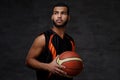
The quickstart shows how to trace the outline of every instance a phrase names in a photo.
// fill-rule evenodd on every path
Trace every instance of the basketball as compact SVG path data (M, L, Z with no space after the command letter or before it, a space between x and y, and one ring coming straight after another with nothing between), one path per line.
M62 55L61 53L57 59L57 64L65 66L66 67L62 70L66 72L67 72L67 77L73 77L78 75L78 73L79 75L83 68L83 62L81 58L80 59L80 54L79 56L76 52L70 51L66 51L62 53Z

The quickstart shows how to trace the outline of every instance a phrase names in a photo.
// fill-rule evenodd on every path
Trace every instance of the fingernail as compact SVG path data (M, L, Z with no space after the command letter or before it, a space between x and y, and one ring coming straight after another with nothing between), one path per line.
M64 65L63 68L66 68Z

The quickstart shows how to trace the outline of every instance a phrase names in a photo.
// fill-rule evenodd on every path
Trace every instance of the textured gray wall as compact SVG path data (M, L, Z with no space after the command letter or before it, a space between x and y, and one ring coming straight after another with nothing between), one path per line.
M85 67L82 73L74 78L74 80L120 80L120 63L119 59L120 55L120 21L120 1L118 0L44 0L41 2L42 0L0 0L0 62L1 60L0 67L0 80L34 80L36 79L34 71L26 67L24 63L25 62L25 58L30 47L35 37L40 33L50 28L51 27L50 16L50 6L57 1L63 1L67 2L70 6L71 12L70 11L71 16L71 20L68 25L67 30L68 33L75 39L76 45L76 50L81 56L84 62L85 66Z

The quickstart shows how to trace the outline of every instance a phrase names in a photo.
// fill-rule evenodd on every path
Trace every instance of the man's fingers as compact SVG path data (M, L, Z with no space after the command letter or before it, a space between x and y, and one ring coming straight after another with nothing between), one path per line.
M66 68L66 67L62 65L58 65L56 66L60 69L62 69Z
M66 72L58 68L55 69L55 70L57 74L62 75L63 76L67 74Z
M62 69L67 67L64 67L66 66L61 65L60 66Z

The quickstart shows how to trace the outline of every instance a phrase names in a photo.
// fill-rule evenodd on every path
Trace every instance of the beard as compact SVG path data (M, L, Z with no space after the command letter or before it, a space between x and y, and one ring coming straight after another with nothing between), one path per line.
M68 22L68 20L66 20L63 24L59 25L53 20L52 21L54 26L58 28L61 28L66 26Z

